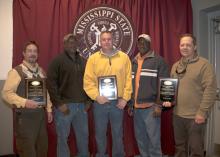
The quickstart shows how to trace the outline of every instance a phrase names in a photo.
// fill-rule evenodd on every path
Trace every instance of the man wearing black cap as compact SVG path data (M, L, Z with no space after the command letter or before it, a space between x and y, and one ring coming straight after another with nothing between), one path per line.
M133 98L134 116L134 120L135 136L138 144L140 155L142 157L162 157L161 149L160 134L160 118L161 108L157 103L156 105L158 87L157 86L159 77L165 77L169 76L168 67L163 58L157 55L151 48L151 39L149 35L145 34L141 34L138 38L138 42L137 45L139 52L133 61L132 74L133 82Z

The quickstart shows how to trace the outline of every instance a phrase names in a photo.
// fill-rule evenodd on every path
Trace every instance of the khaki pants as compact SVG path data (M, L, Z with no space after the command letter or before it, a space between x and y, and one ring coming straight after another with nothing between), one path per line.
M15 119L14 123L15 127L16 146L19 157L47 157L48 144L48 140L46 126L45 110L42 108L38 108L40 109L15 109Z
M174 115L173 118L173 122L175 141L175 157L204 157L204 138L205 124L199 124L195 123L194 119L188 119L180 117L176 115Z

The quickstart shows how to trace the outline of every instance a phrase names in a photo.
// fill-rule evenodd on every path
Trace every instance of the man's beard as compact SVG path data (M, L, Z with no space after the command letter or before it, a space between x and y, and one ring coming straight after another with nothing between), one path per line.
M37 62L37 59L32 57L33 58L29 58L28 61L29 63L33 64Z

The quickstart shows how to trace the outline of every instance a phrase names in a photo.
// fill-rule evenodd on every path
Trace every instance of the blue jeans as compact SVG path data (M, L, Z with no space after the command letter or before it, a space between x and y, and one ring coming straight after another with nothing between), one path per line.
M70 128L72 124L72 126L74 130L76 139L77 147L78 152L77 157L87 157L89 156L88 149L88 121L87 112L84 111L85 107L84 104L80 103L71 103L67 104L68 109L69 107L70 113L67 115L65 115L57 109L55 109L55 121L57 136L57 157L70 157L70 152L67 141L70 132Z
M153 105L152 107L145 109L135 109L134 112L134 122L135 136L137 141L140 154L141 157L162 157L161 147L160 128L160 117L154 117L153 115L154 109Z
M123 157L124 155L123 136L123 115L124 111L115 106L117 105L117 101L109 101L111 102L101 105L103 104L98 104L96 101L94 104L94 108L93 113L94 111L95 129L95 134L98 152L97 151L96 157L106 157L106 144L107 139L106 136L108 123L109 121L111 126L112 140L112 156L115 157Z

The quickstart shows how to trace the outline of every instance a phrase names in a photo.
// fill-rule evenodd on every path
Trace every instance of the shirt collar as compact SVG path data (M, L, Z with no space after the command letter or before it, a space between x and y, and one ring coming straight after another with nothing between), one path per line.
M154 51L150 51L150 54L149 52L147 53L143 56L140 55L140 51L135 58L137 60L143 60L147 58L151 58L155 57L155 52Z
M102 49L100 49L100 54L104 55L108 57L112 57L118 54L119 51L117 49L113 49L112 53L111 54L107 54L102 51Z
M39 66L37 62L35 65L36 66L33 66L29 63L27 61L23 60L23 65L27 67L29 69L35 72L37 71Z

